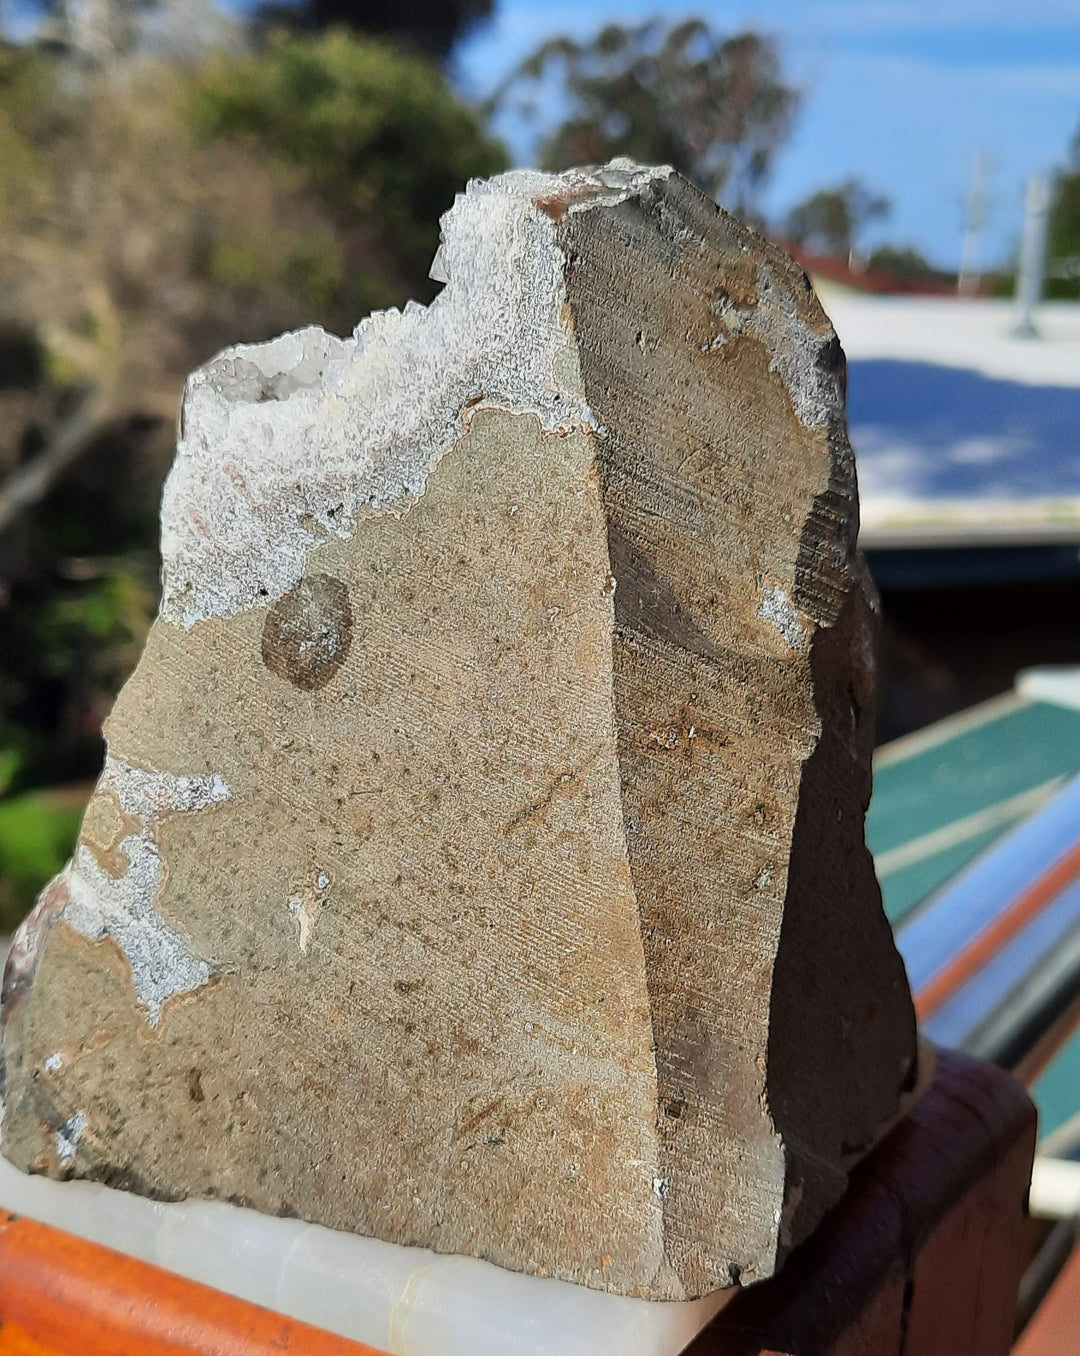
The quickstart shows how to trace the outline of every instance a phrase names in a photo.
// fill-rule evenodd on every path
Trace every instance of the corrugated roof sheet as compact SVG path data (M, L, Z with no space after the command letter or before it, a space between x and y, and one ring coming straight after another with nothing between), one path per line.
M1080 672L1056 676L1036 675L1020 681L1018 690L883 748L875 761L875 786L866 833L877 864L887 914L895 925L917 992L967 949L976 951L989 923L999 918L1035 879L1045 875L1080 838L1080 781L1067 785L1080 771ZM984 957L924 1015L930 1037L946 1043L961 1040L1021 978L1052 958L1080 926L1080 885L1062 879L1041 904ZM1080 1035L1073 1036L1033 1084L1032 1091L1040 1110L1040 1137L1046 1137L1080 1112Z

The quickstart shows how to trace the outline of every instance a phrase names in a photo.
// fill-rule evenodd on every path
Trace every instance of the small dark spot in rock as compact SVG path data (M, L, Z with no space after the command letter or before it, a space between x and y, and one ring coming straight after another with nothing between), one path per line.
M271 672L303 690L313 691L324 687L338 671L347 656L353 633L353 617L347 589L340 580L328 575L311 575L280 598L267 615L263 630L261 650L264 663Z
M189 1095L192 1101L198 1103L205 1101L205 1094L201 1084L201 1077L200 1072L196 1067L190 1070L188 1077L188 1085Z

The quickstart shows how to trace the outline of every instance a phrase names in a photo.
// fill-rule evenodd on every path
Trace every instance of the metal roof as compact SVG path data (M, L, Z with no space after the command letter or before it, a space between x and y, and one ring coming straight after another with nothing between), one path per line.
M823 299L848 357L848 418L859 471L863 546L869 550L1080 543L1080 304L1046 304L1037 317L1041 339L1017 337L1015 310L1010 302L984 299L870 297L825 288Z
M1080 1114L1080 1032L1066 1039L1080 994L1080 671L1035 671L1022 676L1014 692L882 748L875 761L875 788L866 826L887 909L908 968L924 1033L943 1044L957 1045L1015 1068L1025 1061L1041 1116L1040 1133L1048 1136ZM1063 1045L1050 1057L1038 1038L1055 1025Z

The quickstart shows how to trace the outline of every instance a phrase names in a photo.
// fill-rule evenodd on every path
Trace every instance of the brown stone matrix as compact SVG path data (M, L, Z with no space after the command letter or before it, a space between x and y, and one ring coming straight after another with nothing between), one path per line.
M673 175L618 163L591 173L510 176L471 188L446 221L447 288L430 310L374 318L349 342L311 332L227 354L191 379L178 458L162 510L166 597L143 656L107 724L109 758L73 858L19 936L4 984L5 1155L25 1170L91 1178L161 1198L199 1195L650 1299L682 1299L769 1274L843 1192L849 1168L893 1123L916 1078L915 1020L862 833L870 786L875 601L855 544L858 502L843 409L843 353L804 276L791 261Z

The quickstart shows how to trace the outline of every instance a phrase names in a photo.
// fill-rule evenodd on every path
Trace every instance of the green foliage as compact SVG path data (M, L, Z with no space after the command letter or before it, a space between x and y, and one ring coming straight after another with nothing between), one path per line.
M564 37L547 42L515 71L494 96L491 110L501 114L513 112L547 133L544 105L569 101L571 116L546 137L540 157L545 168L562 169L571 164L598 163L622 154L644 163L670 163L706 191L738 210L747 210L790 129L798 96L782 79L776 47L769 38L749 32L725 38L714 33L704 21L691 20L673 27L654 21L635 27L607 26L586 44ZM562 100L551 98L554 90L561 90Z
M6 766L0 793L14 794L43 783L71 781L92 775L101 759L100 726L114 695L134 665L156 605L155 555L141 555L130 547L124 555L110 559L102 556L54 558L47 573L15 583L1 619L6 642L0 673L0 771ZM70 539L76 535L72 518L63 518L60 535Z
M931 279L944 276L917 251L909 247L895 247L886 245L878 248L870 253L867 262L868 268L899 278L922 279Z
M445 59L454 47L474 25L490 16L493 6L491 0L386 0L291 0L276 0L261 5L256 18L263 28L282 25L308 31L340 27L391 40L440 60Z
M0 932L9 933L25 916L43 885L61 869L72 851L79 828L86 796L80 791L60 792L38 791L0 802Z
M207 258L206 276L208 281L221 286L255 291L265 286L267 278L278 276L288 290L307 298L317 313L326 314L332 309L335 297L344 281L345 274L342 248L332 232L315 228L301 239L292 238L285 232L273 229L245 230L239 227L215 243Z
M4 205L0 250L4 320L35 326L51 387L119 386L117 405L174 401L186 370L231 339L252 338L312 319L330 320L347 271L337 229L316 203L308 180L236 145L202 146L192 131L190 109L198 68L138 60L118 73L73 65L48 54L24 48L0 54L0 138L19 145L19 156L0 157L0 204ZM374 261L358 257L350 262L354 276L374 272ZM4 468L4 431L0 427L0 474Z
M483 132L479 116L462 103L436 69L418 57L403 54L388 45L338 30L310 38L274 34L265 53L218 59L197 86L193 107L196 121L205 136L245 141L303 171L344 230L356 219L375 225L382 248L393 248L417 290L431 290L424 280L438 241L437 220L468 178L493 174L506 167L506 151Z
M111 571L55 595L38 611L35 641L39 648L39 669L46 678L62 679L77 666L92 663L100 656L110 655L109 667L101 676L114 688L122 682L130 665L120 661L120 655L131 656L132 648L141 643L155 599L133 568L134 562L125 561Z
M42 103L42 73L38 62L31 60L18 48L0 46L0 196L0 227L18 205L28 205L37 199L40 192L41 168L27 124L34 120Z
M847 257L856 246L859 234L870 221L886 216L890 210L889 199L871 192L857 179L851 178L834 188L820 190L791 210L785 222L786 234L809 249L839 257Z
M0 798L5 795L19 771L22 761L18 752L13 748L0 747Z
M1046 295L1053 299L1080 300L1080 131L1077 132L1068 166L1057 176L1048 232L1049 275L1046 281Z

